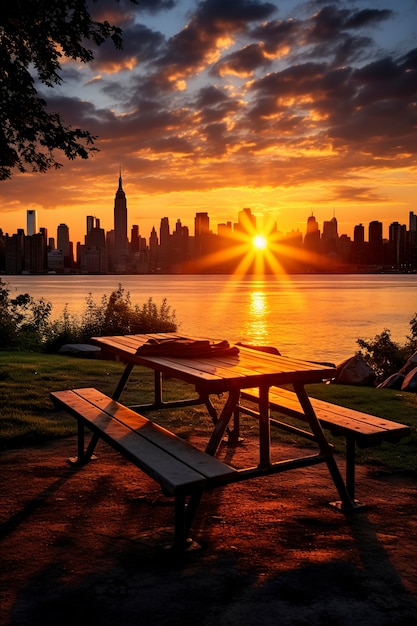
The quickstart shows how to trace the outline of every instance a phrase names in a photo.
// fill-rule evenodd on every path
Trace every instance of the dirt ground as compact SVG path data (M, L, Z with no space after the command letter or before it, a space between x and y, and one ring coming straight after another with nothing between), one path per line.
M1 453L0 599L1 603L0 624L9 626L56 625L122 626L173 625L231 626L404 625L417 623L417 491L414 477L358 467L357 498L368 506L348 516L327 506L337 495L324 465L301 469L226 487L205 495L193 528L193 538L202 546L177 560L160 545L172 520L172 501L164 497L156 484L106 446L99 443L96 460L76 471L65 460L75 453L76 439L70 438L39 447ZM223 446L219 454L227 461L254 462L255 442L248 440L236 450ZM192 442L201 447L202 442L195 438Z

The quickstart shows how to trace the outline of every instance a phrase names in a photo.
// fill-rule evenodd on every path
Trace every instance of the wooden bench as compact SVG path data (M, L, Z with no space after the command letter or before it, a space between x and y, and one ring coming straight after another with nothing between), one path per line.
M134 411L120 404L93 388L85 388L53 392L50 397L57 407L71 413L78 420L78 456L71 462L83 465L89 461L100 438L111 446L157 482L165 492L174 497L175 524L173 549L184 549L187 544L187 536L203 492L232 481L238 471L200 450ZM84 444L84 426L94 433L86 449Z
M346 487L353 502L355 497L355 459L356 445L360 448L364 448L379 445L385 441L393 443L398 442L401 438L410 434L409 426L316 399L310 398L311 404L322 427L328 430L335 436L345 438L346 448ZM277 412L302 421L306 420L295 392L280 387L271 387L269 394L271 411ZM245 413L257 417L256 411L242 404L242 400L248 400L255 403L259 401L259 389L245 389L241 394L241 399L235 414L235 428L238 428L239 412ZM286 431L293 432L310 439L314 439L313 434L276 419L271 419L271 424Z

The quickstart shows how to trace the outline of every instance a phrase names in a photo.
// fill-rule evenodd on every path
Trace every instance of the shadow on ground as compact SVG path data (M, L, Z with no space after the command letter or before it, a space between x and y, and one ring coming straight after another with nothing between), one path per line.
M74 452L76 441L72 438L35 448L6 452L1 455L1 481L2 503L0 534L1 569L1 624L13 626L86 624L90 626L173 625L189 626L264 625L407 625L415 622L417 611L417 493L413 477L372 471L361 466L358 472L358 496L369 506L348 516L332 509L326 504L336 496L325 466L302 469L231 486L205 495L192 534L201 547L175 559L154 537L172 523L172 501L162 496L157 485L102 444L98 449L98 460L75 472L64 461ZM235 452L223 448L223 457L237 455L246 463L251 461L254 445L249 441Z

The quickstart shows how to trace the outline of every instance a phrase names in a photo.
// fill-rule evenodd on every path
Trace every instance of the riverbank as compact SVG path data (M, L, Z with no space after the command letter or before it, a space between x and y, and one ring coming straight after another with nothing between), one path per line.
M172 522L172 502L162 497L157 485L104 445L99 444L96 461L76 472L65 463L76 447L75 436L43 445L1 453L0 481L2 497L0 547L3 566L0 574L1 626L70 625L77 623L93 626L135 625L188 626L197 622L203 626L275 626L324 625L403 626L413 623L417 612L417 505L415 479L404 473L382 472L366 466L358 466L358 498L369 506L347 517L326 504L336 495L325 466L301 469L228 487L206 495L194 525L193 536L202 547L176 562L151 541L157 529L165 528ZM230 462L236 453L250 463L256 448L247 437L244 446L234 451L224 446L219 454ZM202 437L191 440L196 446L203 445Z

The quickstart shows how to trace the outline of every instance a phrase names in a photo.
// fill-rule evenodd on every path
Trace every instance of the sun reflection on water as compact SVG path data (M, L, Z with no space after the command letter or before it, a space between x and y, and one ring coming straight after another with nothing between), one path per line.
M268 336L268 327L267 318L269 309L267 303L265 291L252 291L250 295L249 318L247 320L247 333L251 338L251 342L256 343L263 344Z

